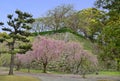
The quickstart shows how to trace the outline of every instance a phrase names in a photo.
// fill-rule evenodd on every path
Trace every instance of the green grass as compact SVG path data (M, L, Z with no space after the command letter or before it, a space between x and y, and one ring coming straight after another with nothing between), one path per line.
M33 73L42 73L42 70L37 70L31 69L30 72ZM20 69L21 72L28 72L28 69Z
M98 75L106 76L104 75L112 76L112 75L116 76L120 76L120 71L99 71L98 73L100 73ZM47 71L47 73L54 74L72 74L70 73L60 72L54 71ZM32 69L31 68L30 73L43 73L43 71L42 70L38 70ZM28 69L21 69L20 72L28 72ZM89 75L95 75L95 73L93 74L86 74Z
M30 73L43 73L43 71L42 70L38 70L32 69L31 68ZM65 74L67 73L61 72L51 71L47 71L47 73L54 74ZM21 69L20 72L28 72L28 69Z
M5 75L1 75L0 77L0 81L41 81L36 78L25 76L11 76Z
M114 71L101 71L100 70L99 75L109 75L107 76L111 75L120 76L120 72ZM47 71L47 73L54 74L70 74L68 73L60 72L52 71ZM43 71L41 70L37 70L31 69L30 72L33 73L43 73ZM19 71L24 72L28 72L28 70L26 69L22 69ZM96 75L94 74L90 74L91 75ZM88 75L89 75L89 74L88 74Z
M120 72L118 71L100 71L99 74L102 75L115 75L118 76L116 75L120 76Z
M70 74L68 73L62 72L52 71L47 71L47 73L54 74Z
M96 80L99 81L112 81L114 80L109 80L105 79L107 80Z

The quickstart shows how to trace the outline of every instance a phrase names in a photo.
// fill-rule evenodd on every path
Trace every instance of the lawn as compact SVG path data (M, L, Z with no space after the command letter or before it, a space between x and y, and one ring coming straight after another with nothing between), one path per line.
M118 71L100 71L99 74L102 75L116 75L120 76L120 72Z
M30 69L30 73L42 73L44 71L40 70ZM20 69L20 72L28 72L28 69Z
M52 74L67 74L69 73L61 72L51 71L47 71L47 73ZM43 71L42 70L38 70L32 69L31 68L30 73L43 73ZM20 69L20 72L28 72L28 69Z
M120 75L120 71L101 71L100 70L99 75ZM31 69L30 72L33 73L42 73L44 71L40 70ZM68 73L60 72L52 71L47 71L48 73L59 74L70 74ZM22 69L19 71L24 72L28 72L28 69ZM92 75L94 74L89 74Z
M12 76L4 75L0 75L0 81L41 81L36 78L24 76Z

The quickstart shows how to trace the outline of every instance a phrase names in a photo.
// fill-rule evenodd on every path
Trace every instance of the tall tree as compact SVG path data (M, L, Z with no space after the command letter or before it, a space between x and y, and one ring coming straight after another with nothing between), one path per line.
M104 16L104 12L99 10L95 8L87 8L89 9L85 9L78 12L79 14L78 18L79 16L79 26L78 30L79 28L81 32L83 32L85 37L90 39L92 42L94 38L94 35L101 31L103 25L104 24L100 21L104 19L102 19Z
M115 62L117 66L117 70L120 70L120 54L119 56L120 50L119 52L120 46L119 41L120 41L119 37L120 29L120 9L119 11L120 7L120 1L118 0L96 0L96 4L95 2L96 7L106 9L108 13L106 15L107 17L107 21L105 26L104 27L102 32L99 36L99 44L102 50L103 50L103 54L101 54L102 59L106 60L105 61L105 62L109 61L108 62L111 60Z
M102 58L99 58L103 60L101 61L105 61L107 65L108 63L110 65L111 64L110 61L113 61L118 64L115 65L117 65L116 69L119 70L120 70L120 49L119 51L120 47L120 42L119 44L120 38L120 34L119 36L120 30L120 26L114 25L112 26L108 26L104 28L102 32L99 36L99 45L102 50L103 50L103 54L100 54L100 57Z
M41 32L51 30L50 26L49 28L48 25L49 24L51 23L49 21L48 23L48 18L46 17L42 17L40 18L34 20L36 21L32 24L32 28L31 31L37 33L35 34L39 34L39 32Z
M96 0L95 5L97 6L95 7L106 9L108 13L107 12L108 20L108 24L109 22L113 24L116 23L120 23L119 21L120 19L120 15L119 17L120 13L120 1L118 0Z
M2 27L2 30L8 32L9 32L8 37L4 37L2 41L0 42L5 41L7 41L7 45L8 45L10 50L8 51L11 55L11 59L10 66L9 75L13 75L14 61L15 56L14 58L14 56L15 54L21 52L19 53L24 53L30 49L31 49L30 40L26 38L32 34L27 30L29 30L32 28L28 25L34 22L34 19L33 19L31 14L25 12L19 11L21 10L17 10L16 9L15 14L18 14L14 16L10 14L6 17L9 19L7 23L9 26L7 27L3 26L5 24L1 22L0 24ZM17 44L18 43L20 44Z
M118 5L120 5L120 1L118 0L96 0L95 5L99 8L101 8L109 10L113 10L119 12L120 12L119 10L120 6Z
M64 24L65 22L65 27L67 27L71 29L76 32L77 32L79 28L79 24L80 20L79 13L78 12L74 12L74 14L69 15L66 19L65 17Z
M65 26L65 25L64 21L65 23L65 18L69 17L70 15L74 13L75 10L74 10L72 5L60 5L62 6L58 6L52 10L49 10L46 15L45 19L46 21L45 20L46 23L45 24L49 27L55 30L59 29L60 28Z

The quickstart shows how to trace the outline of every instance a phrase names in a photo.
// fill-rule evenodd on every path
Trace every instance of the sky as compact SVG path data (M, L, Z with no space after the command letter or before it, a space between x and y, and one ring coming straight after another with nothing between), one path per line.
M34 18L37 18L42 16L49 10L53 9L58 6L64 4L72 4L74 7L74 9L79 10L81 10L87 8L94 7L94 4L95 0L1 0L0 5L0 21L4 22L4 24L7 20L7 14L14 14L14 12L17 8L18 9L22 11L27 12L33 15Z

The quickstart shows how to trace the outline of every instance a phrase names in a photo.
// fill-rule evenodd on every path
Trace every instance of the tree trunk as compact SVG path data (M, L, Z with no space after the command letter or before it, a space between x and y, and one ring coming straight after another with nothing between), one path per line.
M43 64L43 73L47 73L47 70L46 72L47 68L47 64Z
M78 63L77 67L76 68L76 73L79 73L79 68L81 64L82 63Z
M85 70L83 70L82 73L82 78L86 78L85 74L86 74Z
M11 54L11 59L10 64L9 75L13 75L14 63L14 54Z
M120 60L117 60L117 71L120 71Z
M85 73L83 73L82 78L86 78Z
M16 69L18 72L21 68L21 62L19 61L16 65Z
M20 69L20 65L17 65L16 70L17 71L21 70Z
M30 64L28 64L28 73L30 73Z

